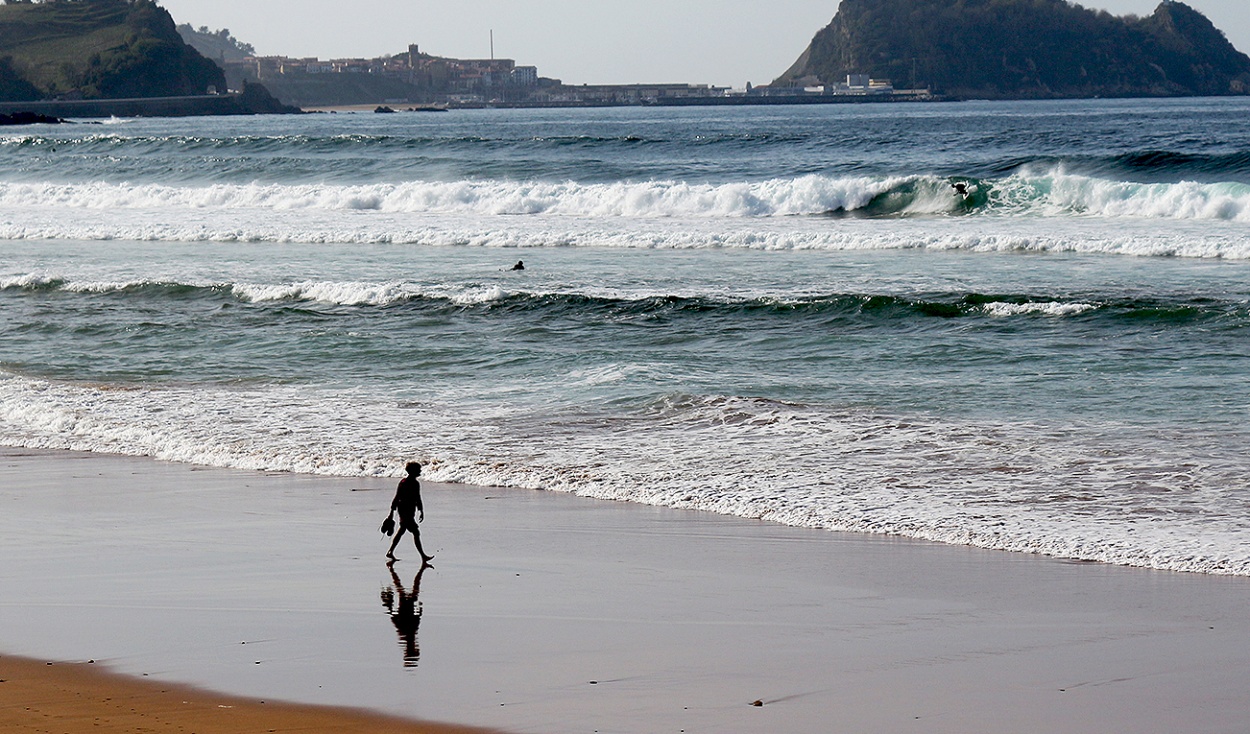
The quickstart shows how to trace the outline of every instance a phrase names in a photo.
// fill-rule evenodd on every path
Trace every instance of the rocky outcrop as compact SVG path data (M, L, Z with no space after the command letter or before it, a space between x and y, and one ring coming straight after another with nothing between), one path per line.
M962 98L1043 98L1133 96L1206 96L1250 93L1250 58L1239 52L1205 16L1183 3L1164 0L1148 18L1118 17L1060 0L843 0L831 24L819 32L792 67L773 82L773 87L839 83L854 73L889 80L897 87L928 88L935 92Z

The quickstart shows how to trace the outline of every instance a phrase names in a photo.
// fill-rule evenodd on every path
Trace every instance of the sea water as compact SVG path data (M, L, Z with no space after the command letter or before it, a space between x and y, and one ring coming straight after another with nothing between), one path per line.
M717 512L810 527L889 534L1161 569L1250 575L1250 100L1220 99L597 110L487 110L413 114L128 120L7 130L0 141L0 444L128 454L220 466L339 475L397 475L407 459L427 461L429 479L531 488Z

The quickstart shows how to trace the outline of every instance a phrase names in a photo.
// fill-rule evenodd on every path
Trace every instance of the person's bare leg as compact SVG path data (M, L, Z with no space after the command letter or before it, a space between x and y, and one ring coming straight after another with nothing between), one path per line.
M423 550L420 538L419 533L414 531L413 534L414 542L415 546L423 560L423 564L429 564L429 562L433 557L433 555L427 555Z
M405 531L402 525L397 530L387 554L387 558L395 559L394 552Z

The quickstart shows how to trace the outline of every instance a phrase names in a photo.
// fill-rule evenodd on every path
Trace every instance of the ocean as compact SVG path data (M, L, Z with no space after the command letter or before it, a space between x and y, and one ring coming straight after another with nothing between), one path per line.
M1166 570L1250 576L1250 162L1250 99L1181 99L719 108L639 108L126 120L5 130L0 142L0 445L124 454L223 467L348 476L399 476L408 459L426 461L428 480L538 489L720 513L814 528L882 534Z

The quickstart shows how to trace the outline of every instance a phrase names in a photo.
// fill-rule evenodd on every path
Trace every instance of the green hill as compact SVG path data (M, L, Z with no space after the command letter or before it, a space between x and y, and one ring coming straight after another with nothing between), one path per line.
M819 32L795 64L773 83L773 87L836 83L853 73L891 80L897 87L914 86L961 98L1059 98L1064 97L1221 95L1250 93L1250 58L1236 50L1205 16L1181 2L1163 1L1150 17L1117 17L1061 0L843 0L831 24Z
M23 100L34 90L40 98L88 99L201 95L213 87L224 92L226 83L220 69L183 42L169 13L151 0L49 0L39 3L10 0L0 7L0 100Z
M38 99L42 96L40 92L13 68L11 57L0 58L0 101L26 101Z
M187 23L176 26L181 38L189 45L206 58L222 64L229 61L236 62L258 54L251 44L244 43L233 37L227 28L212 32L206 25L196 29Z

